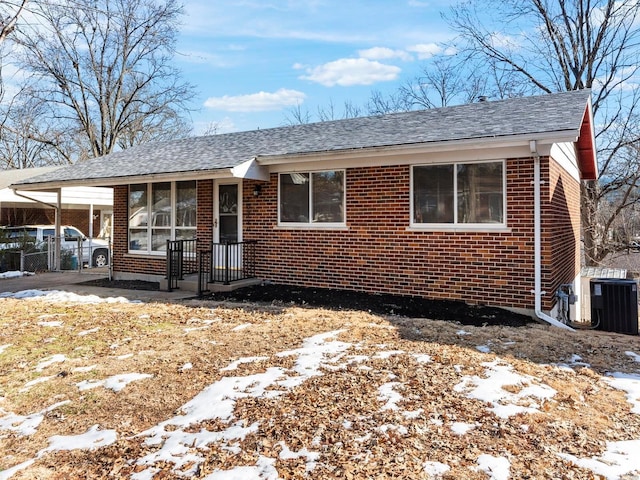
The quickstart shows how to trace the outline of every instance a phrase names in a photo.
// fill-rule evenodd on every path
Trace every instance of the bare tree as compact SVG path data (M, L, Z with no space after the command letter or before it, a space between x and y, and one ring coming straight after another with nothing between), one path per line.
M181 8L174 0L77 0L73 1L43 0L33 5L34 23L14 35L20 52L19 66L31 76L24 93L30 102L37 103L40 113L39 121L44 123L49 134L39 138L43 143L61 141L74 144L73 160L105 155L119 148L167 136L185 136L186 128L182 116L187 110L186 104L193 94L192 86L181 81L179 73L171 63ZM56 143L57 152L71 155L69 148ZM59 135L50 135L53 127Z
M48 127L38 120L41 114L41 106L35 103L24 102L20 104L10 105L4 109L2 121L2 133L0 137L0 169L20 169L69 163L66 159L68 155L58 150L68 143L59 137L60 133Z
M486 76L494 81L493 86L501 90L523 94L565 91L586 88L592 89L592 102L597 125L597 140L600 180L584 183L582 190L583 235L587 262L594 265L600 263L614 247L608 240L617 215L637 202L639 182L637 155L630 154L630 146L636 145L640 136L638 123L634 121L640 107L640 85L637 80L640 73L640 3L635 0L468 0L455 5L446 19L460 35L458 49L471 57L485 60L487 68ZM617 201L617 208L599 208L613 198Z
M340 113L336 108L331 98L327 106L319 106L317 110L317 120L314 120L314 116L310 113L308 109L304 108L299 103L294 107L290 108L285 116L284 124L289 126L294 125L307 124L316 121L327 121L350 118L354 118L362 115L362 109L354 103L346 100Z
M420 75L400 87L398 94L403 98L405 103L409 104L414 108L423 108L427 109L447 106L457 103L469 103L477 100L479 96L485 94L485 83L482 77L478 76L475 69L469 68L462 68L465 62L456 55L441 55L433 58L424 65Z
M15 30L18 19L22 14L25 9L28 0L22 0L21 2L13 3L15 2L6 1L0 2L0 43L2 42Z

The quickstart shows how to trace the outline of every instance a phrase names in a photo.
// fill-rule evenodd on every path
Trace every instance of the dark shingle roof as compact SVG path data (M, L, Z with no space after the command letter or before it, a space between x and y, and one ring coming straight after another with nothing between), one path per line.
M575 133L577 138L590 94L589 90L577 91L496 101L490 101L443 108L333 121L191 138L141 145L57 170L47 174L21 181L16 184L63 183L90 180L105 180L146 175L209 171L234 167L255 157L262 157L311 153L475 139L502 138L517 135L536 135L558 132Z

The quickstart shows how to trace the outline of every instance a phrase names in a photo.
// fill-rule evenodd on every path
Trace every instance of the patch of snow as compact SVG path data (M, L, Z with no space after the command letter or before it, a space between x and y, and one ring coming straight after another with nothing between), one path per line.
M113 444L117 439L117 434L115 430L100 430L99 425L93 425L88 431L82 434L69 436L55 435L49 438L49 446L38 455L48 451L77 450L75 449L89 450Z
M625 354L633 358L635 362L640 362L640 355L635 353L631 351L626 351Z
M237 360L231 363L226 367L219 370L222 371L229 371L236 370L240 364L252 363L269 359L268 357L262 356L255 356L253 357L244 357Z
M478 470L482 471L488 475L490 480L508 480L510 477L510 463L508 459L504 457L496 457L486 454L484 454L477 458Z
M436 461L426 461L423 465L425 472L429 475L435 477L440 476L444 474L450 470L450 466Z
M184 372L185 371L187 371L193 368L193 364L189 362L187 362L182 366L180 370Z
M110 297L102 298L96 295L81 295L71 292L52 290L48 291L32 289L15 292L4 292L0 293L0 298L10 298L30 300L42 300L54 303L64 302L77 303L133 303L124 297Z
M42 361L36 366L35 370L39 373L49 366L55 363L61 363L66 361L67 357L62 354L55 354L46 359Z
M203 478L203 480L277 480L280 478L277 471L274 466L276 460L264 456L260 456L255 466L246 466L236 467L230 470L217 470Z
M476 424L471 424L463 422L456 422L452 423L451 428L452 432L457 435L463 435L477 426Z
M400 355L406 353L402 350L391 350L389 351L383 351L376 354L373 358L380 359L387 359L393 356Z
M13 345L11 344L7 344L3 345L0 345L0 354L3 354L7 348L11 347Z
M31 387L40 383L43 383L53 378L55 378L55 376L43 376L30 381L26 383L22 389L20 389L20 392L24 392L28 391Z
M237 332L253 326L253 324L251 323L246 323L237 326L232 329L231 331Z
M410 419L416 419L420 417L424 412L424 410L422 409L418 409L414 411L403 411L402 414L405 418Z
M64 323L63 321L43 321L36 323L40 326L49 327L62 327Z
M397 434L403 435L407 435L408 433L408 429L403 425L386 424L380 426L376 428L376 430L382 433L387 433L390 431L395 431L399 433Z
M78 336L85 336L89 334L98 332L100 329L100 327L96 327L94 328L82 331L78 333Z
M640 452L640 440L628 440L630 441L606 442L607 449L600 457L580 458L569 454L559 453L558 455L562 458L570 461L583 468L589 469L594 473L603 477L609 480L616 480L625 475L629 475L633 474L635 478L640 478L640 460L637 453Z
M479 345L475 347L477 350L483 353L491 353L491 350L489 346L487 345Z
M552 364L554 366L564 369L568 368L572 370L575 367L584 367L589 368L591 365L582 361L583 360L581 356L574 353L569 359L562 363Z
M626 392L626 398L632 406L631 413L640 414L640 374L630 374L619 372L607 373L607 377L604 377L605 381L614 388Z
M209 326L201 326L197 327L187 327L182 330L186 333L190 333L191 332L205 330L209 328Z
M85 373L93 370L98 367L95 364L93 365L81 367L76 367L72 369L72 372Z
M466 331L462 329L456 332L457 335L462 336L467 335L471 335L471 333Z
M0 273L0 279L4 279L17 278L25 276L31 276L35 274L31 272L13 271L8 271L6 272Z
M396 411L399 410L397 403L401 401L403 398L401 394L394 390L397 387L403 385L399 382L389 382L382 385L378 388L379 395L378 396L378 400L387 403L380 410L392 410Z
M413 354L414 357L418 363L429 363L432 361L432 357L430 355L426 354Z
M0 430L7 430L12 431L20 435L25 436L31 435L36 432L38 427L44 418L45 414L61 406L72 402L68 400L54 404L39 412L24 416L15 414L10 412L5 412L0 409L0 412L3 412L7 415L0 417Z
M117 393L126 387L131 382L153 377L149 374L131 373L124 374L115 375L102 380L86 380L76 383L76 386L82 391L102 386L103 387L111 390Z
M278 445L280 445L282 449L278 457L283 460L302 458L306 458L306 471L310 472L314 470L317 464L317 461L321 454L317 452L312 452L305 448L297 452L293 452L284 442L279 442Z
M129 353L127 354L123 354L116 357L119 360L124 360L133 357L134 355L133 353Z
M352 345L348 343L337 341L326 342L326 340L334 337L340 334L343 330L338 330L316 335L304 340L302 348L278 353L277 357L296 356L298 357L293 371L299 375L295 377L289 377L285 380L278 383L287 388L293 388L303 383L310 377L321 375L321 367L350 348Z
M8 469L0 471L0 480L7 480L13 476L17 472L27 468L34 463L36 459L30 459L26 461L12 467Z
M475 376L469 376L463 377L462 381L454 387L454 391L466 393L467 397L477 399L492 405L490 409L499 417L506 418L519 413L539 413L537 400L543 401L553 397L557 393L554 389L539 382L536 378L514 372L512 365L501 363L498 359L491 362L481 363L486 369L486 378ZM514 386L521 387L517 394L505 390L503 386Z

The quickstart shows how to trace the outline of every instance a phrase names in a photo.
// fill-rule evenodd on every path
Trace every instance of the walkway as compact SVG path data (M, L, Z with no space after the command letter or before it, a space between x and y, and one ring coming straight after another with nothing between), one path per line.
M14 278L0 279L0 294L4 292L17 292L27 290L57 290L71 292L80 295L95 295L102 298L109 297L124 297L130 300L147 301L172 301L191 298L195 296L194 292L177 290L172 292L109 288L83 285L84 282L99 278L106 278L108 274L108 269L94 268L81 271L46 272Z

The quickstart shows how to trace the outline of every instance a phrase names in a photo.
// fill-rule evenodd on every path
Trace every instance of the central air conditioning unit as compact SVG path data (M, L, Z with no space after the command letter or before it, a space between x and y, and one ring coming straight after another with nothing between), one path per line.
M635 280L617 279L606 279L592 279L590 283L591 317L592 326L597 329L611 332L634 335L638 335L639 331L638 310L638 285Z

